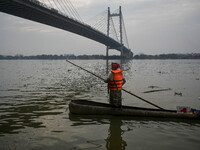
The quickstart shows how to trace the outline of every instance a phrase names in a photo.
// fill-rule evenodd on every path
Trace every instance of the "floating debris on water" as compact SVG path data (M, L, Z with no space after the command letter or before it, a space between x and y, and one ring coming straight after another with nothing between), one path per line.
M169 72L159 71L156 73L163 74L167 74Z
M166 88L168 89L163 89L153 90L142 92L145 93L158 92L163 91L168 91L172 89L170 88Z
M148 86L148 88L153 88L151 89L156 88L160 88L157 86Z
M199 78L196 78L196 80L199 80Z
M180 92L174 92L175 97L176 95L181 96L182 96L182 93Z

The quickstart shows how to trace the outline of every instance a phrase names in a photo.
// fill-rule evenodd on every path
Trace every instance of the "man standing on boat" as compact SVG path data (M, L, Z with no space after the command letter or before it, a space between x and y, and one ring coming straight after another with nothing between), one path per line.
M122 103L122 92L121 94L122 87L125 83L127 81L123 78L123 74L121 68L120 70L120 65L117 63L112 63L111 65L112 69L111 72L106 80L104 80L104 82L109 84L110 96L109 101L111 105L117 107L121 107Z

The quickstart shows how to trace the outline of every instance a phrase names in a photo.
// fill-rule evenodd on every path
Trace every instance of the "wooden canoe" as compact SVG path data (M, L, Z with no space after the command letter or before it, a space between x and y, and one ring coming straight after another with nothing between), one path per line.
M112 115L125 116L144 117L164 118L171 118L190 119L200 119L200 116L196 114L191 114L179 113L178 114L176 110L163 110L148 108L135 107L127 106L122 106L121 108L117 108L112 106L108 104L90 101L84 100L72 100L69 105L69 107L70 113L80 115Z

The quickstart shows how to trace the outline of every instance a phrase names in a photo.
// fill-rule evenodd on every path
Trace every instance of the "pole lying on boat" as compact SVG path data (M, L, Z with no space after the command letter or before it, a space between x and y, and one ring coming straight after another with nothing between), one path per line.
M165 109L161 107L146 100L128 91L122 88L122 90L126 92L126 93L130 93L129 94L138 98L143 101L152 105L160 109L165 110ZM68 60L66 60L67 62L85 71L91 74L104 81L104 78L101 77L83 68L73 63Z

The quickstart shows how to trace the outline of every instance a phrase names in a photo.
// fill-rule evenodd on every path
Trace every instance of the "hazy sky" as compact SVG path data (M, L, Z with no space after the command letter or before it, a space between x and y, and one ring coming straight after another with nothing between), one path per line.
M109 7L111 8L111 12L118 9L120 4L122 7L122 11L128 37L129 45L134 54L144 53L145 54L181 53L200 53L200 0L98 0L71 0L83 21L86 21L104 11ZM26 55L49 54L73 54L77 55L84 54L106 54L106 48L104 45L69 32L45 25L6 14L0 12L0 55L12 55L21 54ZM120 54L116 51L112 51L111 54Z

